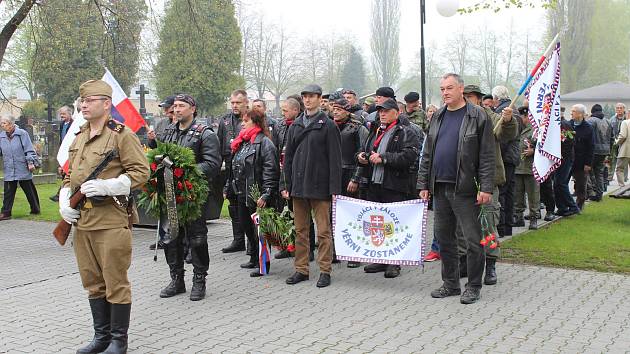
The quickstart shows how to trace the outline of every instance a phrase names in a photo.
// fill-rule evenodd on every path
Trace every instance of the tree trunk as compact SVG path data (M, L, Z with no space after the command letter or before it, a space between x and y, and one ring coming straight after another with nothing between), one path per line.
M0 33L0 62L1 64L7 47L12 36L15 32L20 24L24 20L35 3L35 0L25 0L17 11L4 27Z

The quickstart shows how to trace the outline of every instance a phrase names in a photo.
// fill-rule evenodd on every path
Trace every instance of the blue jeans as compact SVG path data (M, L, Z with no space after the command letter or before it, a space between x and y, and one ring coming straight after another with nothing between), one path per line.
M571 195L569 188L569 184L573 162L572 160L563 160L561 165L555 172L553 179L553 185L554 195L559 215L570 211L573 212L578 210L577 206Z

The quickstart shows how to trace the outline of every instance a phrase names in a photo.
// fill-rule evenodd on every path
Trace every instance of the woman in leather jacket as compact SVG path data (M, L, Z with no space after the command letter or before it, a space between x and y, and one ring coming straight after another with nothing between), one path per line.
M259 267L259 241L251 215L255 212L257 207L273 207L279 181L279 167L277 150L270 138L270 134L266 124L264 114L249 110L242 118L240 134L231 142L232 156L232 163L223 193L232 192L237 196L238 213L252 251L248 263L241 264L241 268L252 269ZM256 184L261 194L259 200L252 200L251 191ZM256 270L249 275L254 277L263 275L260 271Z

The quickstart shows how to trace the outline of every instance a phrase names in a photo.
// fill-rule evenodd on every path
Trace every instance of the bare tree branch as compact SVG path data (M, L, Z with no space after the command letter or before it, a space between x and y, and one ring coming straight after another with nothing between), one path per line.
M0 33L0 62L1 64L7 47L11 38L17 29L18 27L27 16L29 12L34 5L36 0L25 0L17 11L14 15L4 27Z

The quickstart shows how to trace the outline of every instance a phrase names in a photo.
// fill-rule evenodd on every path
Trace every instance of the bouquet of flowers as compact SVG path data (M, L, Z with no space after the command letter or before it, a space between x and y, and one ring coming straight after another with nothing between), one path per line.
M295 227L293 221L293 213L289 210L288 205L285 205L282 212L278 212L272 207L257 208L257 213L259 220L259 228L260 232L270 245L293 252L295 248ZM250 196L255 202L259 199L261 195L260 187L255 184L250 189Z
M480 243L483 247L487 246L492 249L498 248L499 244L497 239L495 233L492 232L492 229L489 223L487 215L487 210L485 205L480 205L480 212L478 217L481 225L482 237ZM475 177L475 183L478 194L480 191L480 186Z
M173 163L173 180L177 213L180 223L190 222L200 217L202 212L202 207L206 201L209 191L208 182L197 166L194 154L191 149L171 143L158 143L158 147L147 152L147 158L149 162L151 171L149 180L143 187L139 196L138 205L146 209L149 215L159 218L161 213L166 213L167 205L164 186L164 172L165 166L156 162L155 157L160 155L169 157Z

